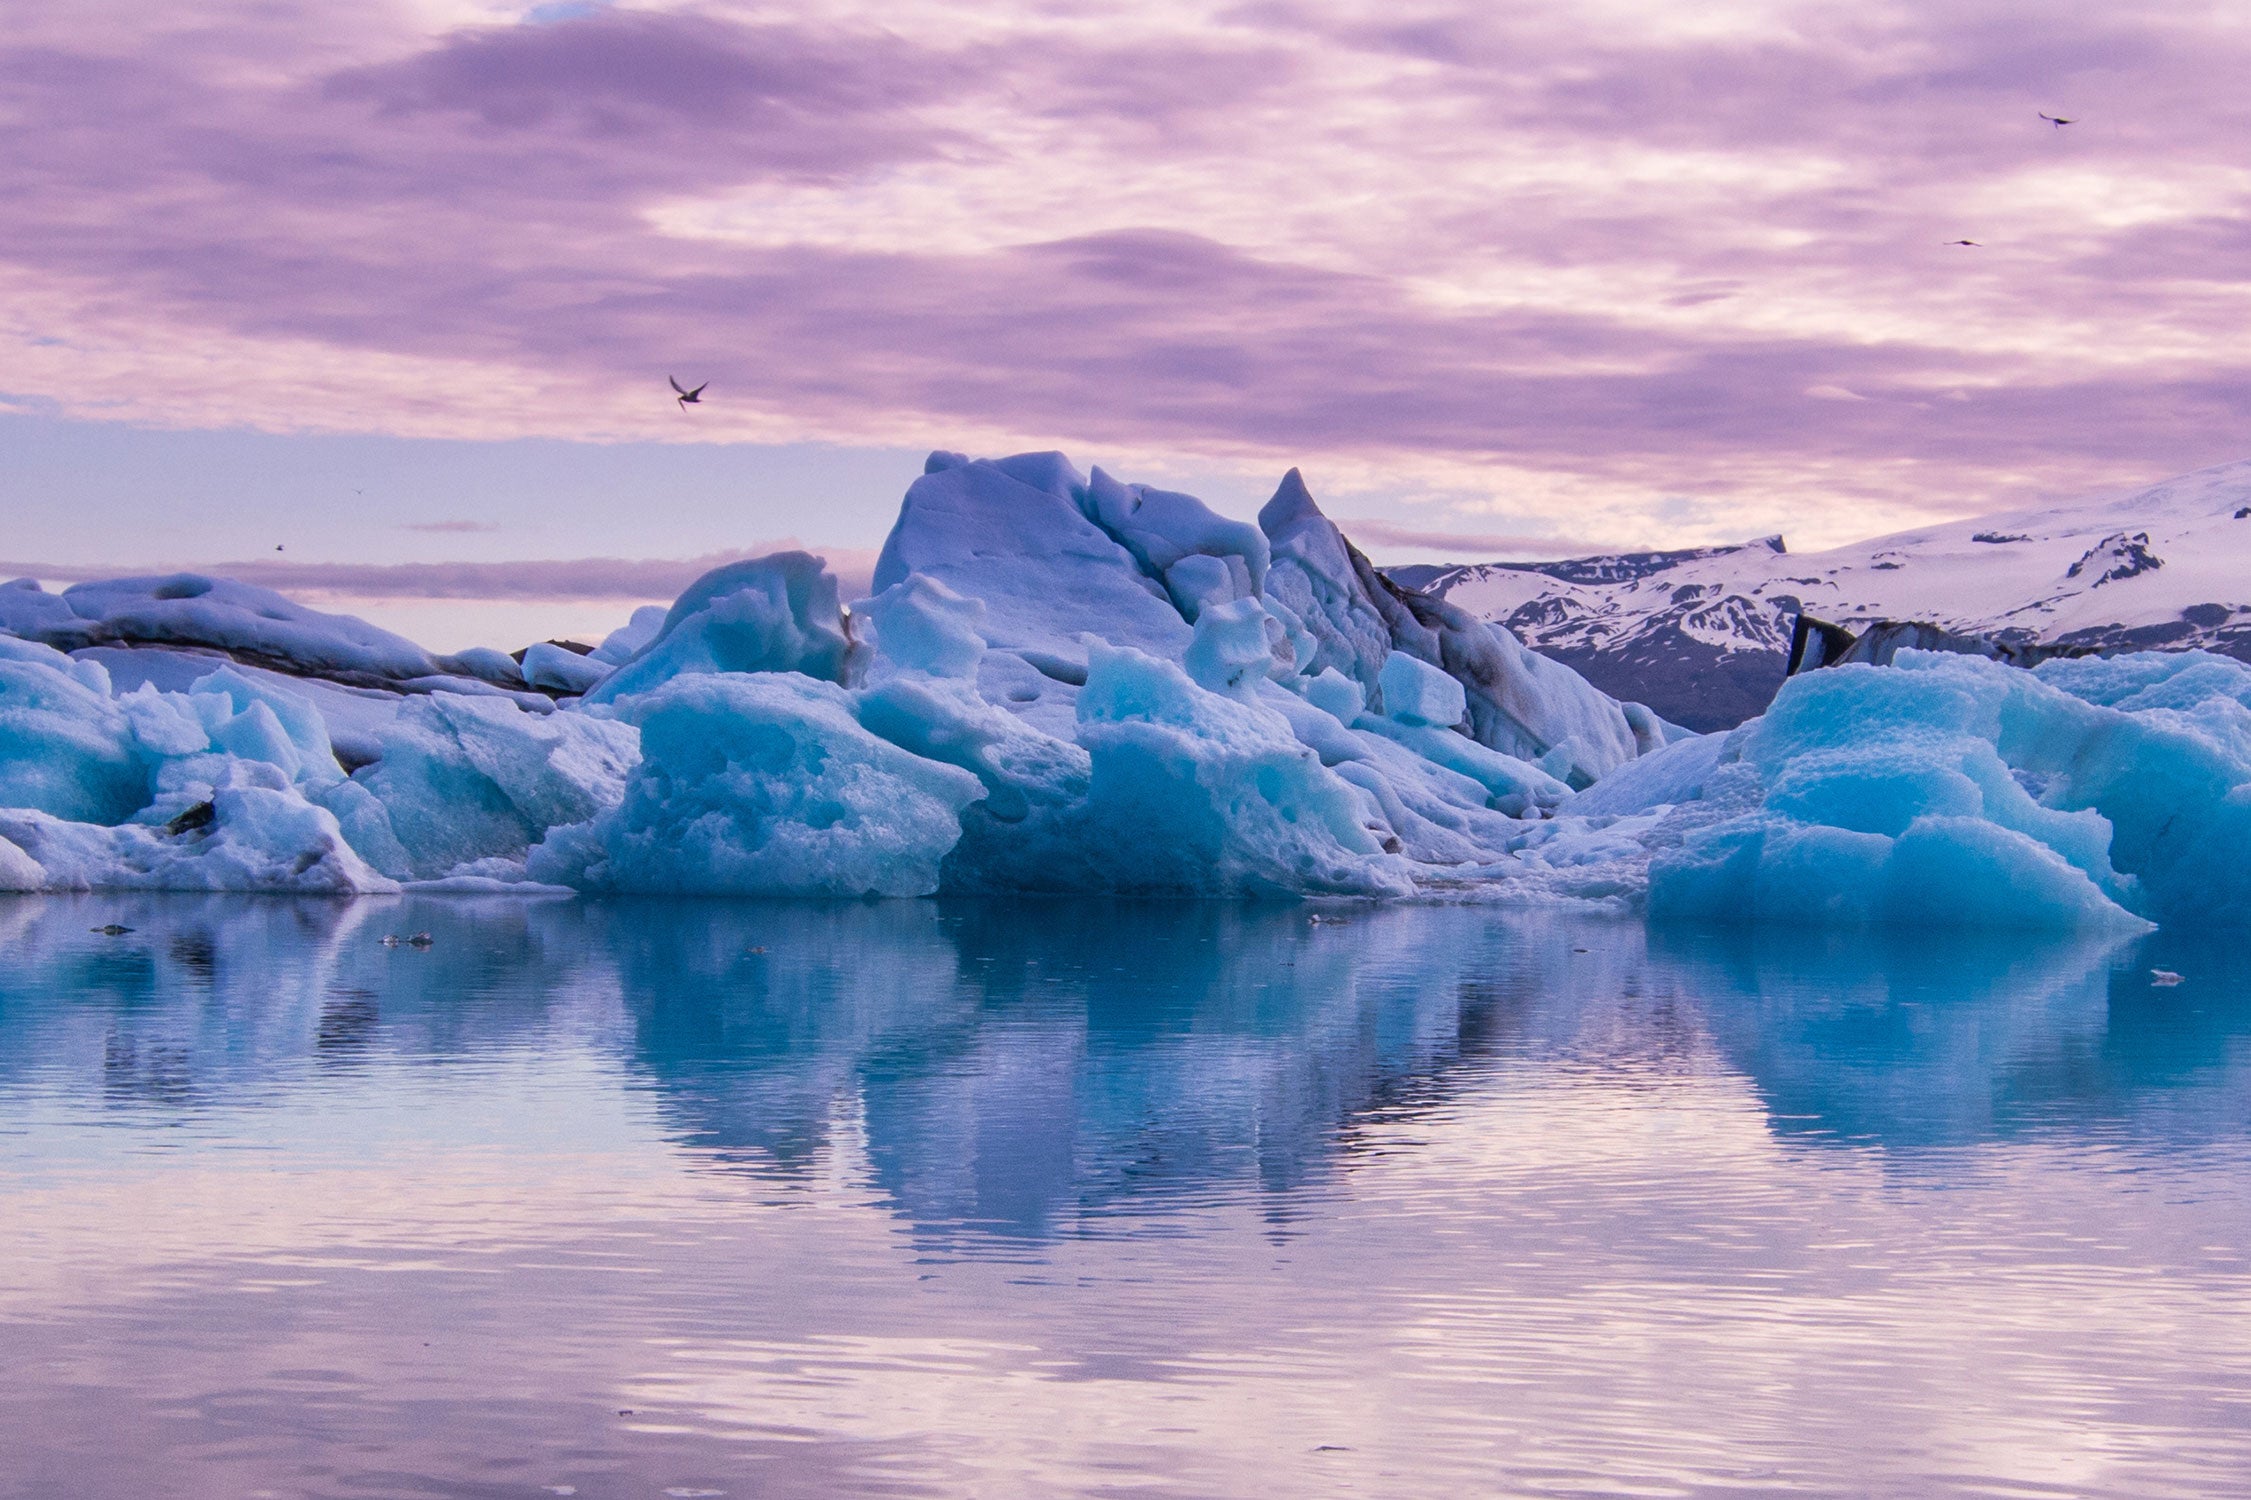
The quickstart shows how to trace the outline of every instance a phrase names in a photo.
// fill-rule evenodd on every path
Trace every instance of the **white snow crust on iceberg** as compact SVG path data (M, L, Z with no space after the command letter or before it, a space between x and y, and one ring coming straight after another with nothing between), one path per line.
M1687 736L1460 610L1386 581L1321 512L1294 470L1253 525L1219 516L1193 497L1080 472L1058 453L979 461L938 453L908 490L867 598L848 605L818 557L791 552L724 565L586 652L555 644L436 657L373 628L197 574L0 596L0 890L126 887L364 893L400 887L863 896L1022 891L1208 896L1457 896L1645 902L1654 917L1820 924L1961 923L2130 930L2154 921L2251 921L2251 669L2202 654L2050 662L2031 673L1975 657L1902 653L1893 667L1841 666L1790 680L1767 714L1726 735Z
M226 579L185 573L80 583L51 596L22 580L0 592L0 629L65 648L125 641L219 647L337 681L400 681L441 675L436 657L410 641L353 618L315 612L273 591Z
M441 656L360 619L313 610L271 590L225 578L179 573L85 582L51 595L29 578L0 585L0 633L73 652L100 647L171 648L321 683L408 693L440 691L508 696L534 711L547 707L545 697L532 691L515 659L487 647Z
M800 672L826 679L845 677L854 647L839 602L838 585L821 560L805 552L791 551L719 567L689 585L648 642L585 694L588 703L606 703L651 690L682 674Z
M1190 640L1190 628L1165 592L1119 540L1088 517L1079 498L1089 483L1058 453L972 461L949 454L932 454L925 475L912 485L876 564L872 587L879 594L917 573L984 604L982 633L990 646L1082 680L1085 663L1080 638L1086 634L1167 657L1177 657Z

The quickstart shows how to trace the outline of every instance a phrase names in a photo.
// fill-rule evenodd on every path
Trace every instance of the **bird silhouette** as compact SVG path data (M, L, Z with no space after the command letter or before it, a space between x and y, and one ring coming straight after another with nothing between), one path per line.
M284 546L281 544L277 544L274 550L280 552L284 551Z
M1950 246L1981 247L1981 242L1967 239L1959 239L1955 241L1945 242Z
M2177 972L2154 967L2150 972L2152 986L2163 987L2171 987L2181 983L2184 977Z
M2039 118L2051 124L2053 128L2059 129L2065 126L2076 122L2074 118L2049 116L2044 113L2035 111Z
M701 393L708 385L708 381L700 384L692 390L682 387L676 378L668 376L668 380L676 394L679 404L684 411L689 404L700 404Z

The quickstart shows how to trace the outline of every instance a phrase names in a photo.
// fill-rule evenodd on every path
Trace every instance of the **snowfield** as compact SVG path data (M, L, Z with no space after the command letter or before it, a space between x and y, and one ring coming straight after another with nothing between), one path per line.
M0 891L121 887L371 894L403 888L892 897L996 891L1606 901L1666 919L1958 923L2134 931L2154 922L2251 918L2251 705L2251 668L2201 651L2048 662L2031 672L1976 657L1902 651L1892 666L1836 666L1789 681L1765 714L1726 734L1693 735L1461 607L1545 574L1468 569L1419 594L1380 575L1323 514L1293 470L1253 525L1218 516L1193 497L1081 473L1056 453L977 461L941 452L909 490L866 599L846 603L819 558L790 552L720 568L589 651L557 645L436 657L393 635L235 583L189 575L0 591ZM2023 538L1976 542L1941 528L1882 546L1884 594L1842 562L1824 572L1831 613L1914 613L1993 628L2088 630L2093 597L2140 600L2100 629L2170 628L2135 589L2152 577L2222 579L2180 539L2229 535L2214 517L2228 484L2251 489L2251 467L2162 486L2144 511L2020 521ZM1583 564L1571 588L1614 601L1683 569L1748 578L1748 553ZM1937 608L1950 585L1990 600L2076 548L2048 595L1974 618ZM1722 614L1675 622L1683 637L1731 643ZM1783 597L1754 581L1734 597L1745 620ZM1964 572L1988 557L2010 559L2003 584Z
M1939 525L1813 554L1788 553L1779 536L1735 547L1527 564L1504 563L1394 569L1401 584L1429 590L1570 665L1611 694L1647 702L1666 717L1700 730L1730 727L1763 710L1782 680L1797 612L1856 627L1880 621L1918 621L2013 642L2120 650L2199 648L2251 660L2251 461L2197 472L2126 496Z

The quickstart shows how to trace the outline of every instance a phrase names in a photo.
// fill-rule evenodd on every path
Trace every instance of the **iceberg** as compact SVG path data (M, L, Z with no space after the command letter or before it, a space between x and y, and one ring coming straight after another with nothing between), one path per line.
M944 678L973 679L988 647L983 631L986 609L981 600L965 598L931 575L914 573L862 603L855 613L873 629L879 659L895 669Z
M1386 716L1404 725L1451 729L1463 719L1467 710L1466 690L1457 679L1425 662L1398 651L1391 652L1378 675L1378 687Z
M1658 917L2134 929L2156 922L2251 920L2251 873L2235 853L2251 830L2250 670L2209 655L2049 662L2030 672L1979 657L1903 650L1890 667L1847 664L1788 681L1767 714L1732 733L1708 763L1673 751L1698 785L1674 807L1677 842L1656 852L1649 873L1649 911ZM1688 778L1661 777L1653 759L1646 797L1685 792ZM1619 809L1620 787L1587 794L1593 809Z
M1538 760L1551 772L1582 787L1666 740L1661 720L1638 705L1622 704L1599 692L1572 670L1526 649L1505 627L1489 625L1436 597L1404 591L1375 569L1316 505L1298 470L1292 469L1259 515L1260 526L1270 540L1271 559L1265 596L1272 607L1300 624L1310 648L1297 665L1311 675L1333 670L1379 698L1382 672L1395 652L1426 663L1454 677L1463 687L1470 736L1485 747L1515 758Z
M186 573L46 591L25 582L0 587L0 889L169 888L365 893L402 887L895 897L998 891L1240 897L1596 899L1666 920L1997 925L2123 931L2182 921L2251 921L2251 669L2200 653L2047 661L2031 672L1980 657L1899 650L1889 666L1844 664L1789 680L1767 713L1728 733L1692 736L1441 599L1398 586L1367 563L1291 471L1253 524L1046 452L985 461L940 452L908 488L866 598L847 602L819 557L792 551L721 566L588 649L558 642L444 655L254 588Z

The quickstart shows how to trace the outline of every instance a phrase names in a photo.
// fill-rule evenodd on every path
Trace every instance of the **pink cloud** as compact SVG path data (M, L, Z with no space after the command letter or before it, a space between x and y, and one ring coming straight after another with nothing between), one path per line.
M2148 2L2024 23L2012 6L1926 2L1879 13L1808 5L1785 26L1667 36L1538 6L1375 20L1279 2L1233 10L1223 26L1077 27L1037 9L962 28L943 7L901 6L880 31L801 11L606 12L542 25L325 34L315 12L211 13L186 44L93 47L51 16L42 40L1 47L0 267L219 346L286 347L463 362L590 391L692 369L771 433L1035 433L1059 442L1373 466L1437 459L1776 504L1972 506L1991 485L2174 470L2238 454L2251 413L2251 360L2234 334L2249 217L2232 161L2251 111L2233 82L2251 61L2244 35ZM653 214L761 184L858 223L852 243L791 235L787 211L749 237L667 232ZM881 195L942 172L975 197L989 236L924 236ZM511 407L488 435L574 430L567 409L540 426ZM1062 183L1077 221L1015 208ZM302 418L382 427L396 414L368 406ZM1395 232L1357 224L1424 196ZM86 397L62 387L8 392L10 404ZM2080 116L2065 133L2038 124L2036 107ZM1988 246L1973 262L1942 248L1965 234ZM1144 185L1179 180L1181 213Z
M129 576L135 573L191 571L238 579L289 594L349 598L555 601L560 600L617 600L669 602L700 575L727 563L799 546L793 538L686 559L630 559L599 557L557 560L375 564L271 561L257 560L101 570L99 576ZM865 592L877 556L876 549L818 548L848 597ZM84 567L18 562L0 564L0 574L10 577L74 580L92 576Z
M1399 524L1382 519L1336 517L1337 524L1363 551L1396 548L1448 552L1481 560L1500 558L1547 559L1597 555L1626 550L1616 542L1548 535L1433 529Z

